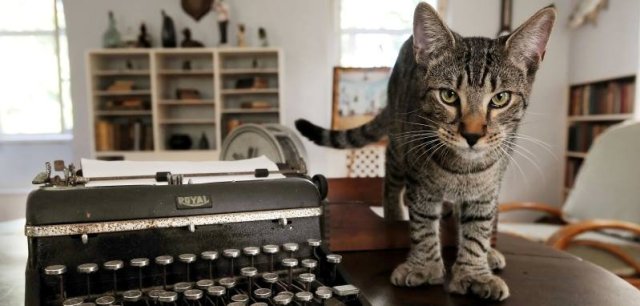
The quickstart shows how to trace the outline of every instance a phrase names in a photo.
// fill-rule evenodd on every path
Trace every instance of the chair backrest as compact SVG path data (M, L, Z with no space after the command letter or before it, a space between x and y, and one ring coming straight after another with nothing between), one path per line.
M582 220L597 219L606 219L628 221L640 224L640 123L624 123L610 128L596 139L585 159L575 181L574 186L563 208L564 217L569 222Z

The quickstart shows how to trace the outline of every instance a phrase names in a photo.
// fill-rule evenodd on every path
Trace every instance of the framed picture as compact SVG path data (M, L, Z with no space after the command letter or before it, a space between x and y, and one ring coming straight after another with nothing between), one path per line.
M366 123L375 117L387 104L387 88L391 71L390 67L358 68L334 67L333 86L333 100L332 129L347 129L356 127Z

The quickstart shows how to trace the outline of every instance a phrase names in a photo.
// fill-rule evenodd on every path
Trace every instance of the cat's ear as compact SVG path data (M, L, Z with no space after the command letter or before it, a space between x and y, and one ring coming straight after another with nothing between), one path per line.
M548 40L556 18L556 8L552 5L540 10L531 17L523 24L510 34L506 42L506 49L509 56L515 63L523 63L528 67L537 67L544 57Z
M413 41L414 55L418 64L426 64L431 54L443 48L453 48L455 43L454 37L452 33L447 27L434 9L428 3L422 2L417 5L414 13L413 30Z

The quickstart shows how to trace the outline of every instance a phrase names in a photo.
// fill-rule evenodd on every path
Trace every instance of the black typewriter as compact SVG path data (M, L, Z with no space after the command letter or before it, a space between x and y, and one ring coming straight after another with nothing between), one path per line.
M278 179L196 184L181 184L183 178L160 172L157 180L167 180L172 184L107 187L84 187L80 173L70 166L64 169L64 178L50 176L50 170L33 181L46 185L30 193L28 200L25 232L28 237L29 256L26 269L26 305L216 305L370 305L341 268L341 256L329 253L322 242L323 199L326 195L326 183L322 177L309 178L303 175L292 175ZM262 171L255 171L258 176L270 175Z

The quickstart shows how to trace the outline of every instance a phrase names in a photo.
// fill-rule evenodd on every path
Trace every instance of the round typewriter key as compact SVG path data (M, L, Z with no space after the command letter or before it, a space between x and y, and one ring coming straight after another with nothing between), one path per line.
M313 247L317 247L321 245L322 240L318 239L308 239L307 242L309 246Z
M282 260L282 266L287 267L296 267L298 264L298 260L294 258L286 258Z
M158 301L162 303L167 303L176 302L178 298L178 294L176 292L168 291L164 291L159 294Z
M199 300L203 297L203 291L199 289L189 289L191 290L186 290L184 293L185 298L188 300L194 301Z
M129 302L137 302L142 296L142 292L139 290L128 290L123 293L123 300Z
M259 299L266 299L270 298L272 294L272 290L271 290L267 288L259 288L254 291L254 296Z
M196 282L196 287L197 287L202 290L207 290L209 287L214 286L214 281L209 279L203 279Z
M160 295L164 292L165 292L164 290L156 289L149 291L148 294L149 298L154 301L157 301Z
M320 287L315 291L315 295L319 298L324 301L330 299L332 296L332 290L327 287Z
M191 263L195 261L196 259L196 255L194 254L180 254L178 257L181 262L186 263Z
M276 245L266 245L262 246L262 252L269 255L270 270L268 271L273 272L274 270L274 255L279 252L279 247Z
M286 243L282 245L283 250L289 252L289 256L292 257L294 257L294 252L295 252L299 249L299 245L296 243Z
M106 270L115 271L122 269L124 266L124 265L123 261L119 260L111 260L113 261L108 261L103 264L103 265Z
M257 303L253 303L249 306L268 306L268 304L263 302L255 302Z
M130 260L130 265L134 267L145 267L149 265L149 259L147 258L135 258Z
M228 304L226 305L228 306L246 306L246 303L244 302L232 302Z
M234 302L240 302L245 303L249 301L249 297L245 294L236 294L232 296L231 297L231 301Z
M260 248L258 247L251 246L249 247L245 247L243 250L244 255L249 256L250 258L250 266L253 267L254 267L254 257L260 253Z
M77 298L72 298L64 300L62 305L65 306L78 306L84 303L84 299L75 297Z
M232 288L236 285L236 281L234 278L226 277L219 280L220 285L228 289Z
M212 296L218 297L224 295L226 292L226 288L222 286L212 286L207 289L208 294Z
M114 297L112 296L101 296L95 300L95 302L97 305L106 306L113 305L115 302L116 301Z
M298 277L301 282L305 284L305 290L309 291L310 289L310 284L316 279L315 274L309 273L303 273L298 276Z
M82 264L77 267L77 271L84 274L89 274L98 271L98 265L94 263L84 263L86 264Z
M46 275L62 275L62 274L66 273L67 269L66 266L62 265L52 265L44 268L44 271Z
M213 263L218 257L219 255L217 251L205 251L201 253L202 260L203 259L207 261L208 261L209 278L213 280L213 267L214 269Z
M327 261L330 263L338 264L341 263L342 259L342 256L340 255L334 254L330 254L326 256Z
M257 273L257 269L254 267L245 267L241 269L241 275L247 277L254 277Z
M223 251L223 255L228 258L236 258L239 256L240 252L238 249L226 249Z
M295 295L295 299L298 301L303 302L305 303L310 301L313 299L313 295L312 293L307 291L302 291L304 292L297 292Z
M184 292L192 288L191 284L187 282L179 282L175 284L173 288L175 292L180 293Z
M262 276L265 282L270 283L274 283L278 281L278 274L274 273L264 273Z
M305 259L301 261L301 266L308 269L308 271L310 274L312 270L317 267L317 261L313 259Z
M155 263L159 265L167 265L173 263L174 259L172 256L168 255L163 255L155 258Z
M287 295L280 293L273 298L274 303L277 305L286 305L290 304L293 298L289 295Z

